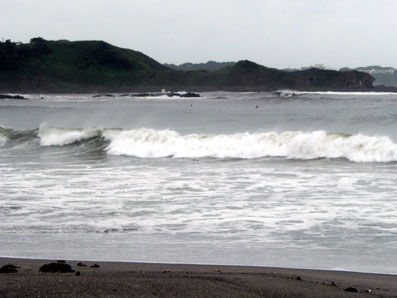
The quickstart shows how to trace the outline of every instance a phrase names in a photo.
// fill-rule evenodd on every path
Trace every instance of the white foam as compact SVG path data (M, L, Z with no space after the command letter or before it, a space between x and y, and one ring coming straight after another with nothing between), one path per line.
M4 135L0 133L0 147L4 146L7 142L8 140L8 138Z
M240 133L225 135L221 134L217 135L193 134L183 136L175 131L168 130L134 129L135 130L104 131L104 137L110 141L107 151L109 154L157 158L161 157L190 158L210 157L215 158L236 158L249 159L263 157L283 157L292 159L341 158L356 162L384 162L397 161L397 145L389 137L367 136L361 134L350 136L339 134L328 134L324 131L305 132L299 131L289 131L280 133L270 132L253 134L249 133Z
M100 134L100 131L94 128L80 129L73 129L57 128L44 125L41 125L39 129L38 135L40 138L40 146L59 146L66 145L70 144L97 136Z
M277 90L276 93L280 95L280 97L288 98L293 96L306 95L343 95L368 96L397 96L397 92L364 92L334 91L306 91L286 90Z

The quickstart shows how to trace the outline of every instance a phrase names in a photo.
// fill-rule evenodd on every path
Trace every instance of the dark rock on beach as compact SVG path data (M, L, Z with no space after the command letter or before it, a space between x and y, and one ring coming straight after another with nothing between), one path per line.
M68 273L75 272L71 267L70 265L63 263L52 263L48 264L45 264L40 267L39 271L42 272L49 272L54 273L58 272L63 273Z
M344 290L347 292L352 292L356 293L359 291L355 288L353 287L349 287Z
M8 264L3 266L0 268L0 273L14 273L18 272L17 269L18 267L12 264Z

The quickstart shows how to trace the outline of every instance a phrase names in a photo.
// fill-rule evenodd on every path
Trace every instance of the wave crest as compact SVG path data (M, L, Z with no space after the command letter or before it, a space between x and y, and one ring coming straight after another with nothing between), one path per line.
M101 136L101 130L93 128L79 129L69 129L52 127L45 125L41 125L38 131L38 135L40 139L40 146L59 146L72 144L78 142L96 137Z
M355 162L392 162L397 161L397 145L388 136L368 136L360 134L353 135L341 134L331 134L321 130L310 132L294 131L254 133L212 134L196 134L182 135L172 130L158 130L145 128L135 129L99 129L95 128L77 129L71 129L59 128L43 125L37 130L33 131L5 133L0 130L0 146L4 145L10 136L17 135L19 140L23 140L39 136L40 146L63 146L81 142L85 143L93 139L98 141L97 145L100 150L104 150L110 155L121 155L145 158L160 158L164 157L181 158L217 158L221 159L228 158L251 159L265 157L277 157L302 160L322 158L343 158Z

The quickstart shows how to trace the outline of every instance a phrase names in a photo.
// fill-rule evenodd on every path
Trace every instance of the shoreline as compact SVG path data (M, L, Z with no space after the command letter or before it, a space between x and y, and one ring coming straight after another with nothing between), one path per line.
M0 88L0 94L26 94L49 95L76 94L114 94L135 93L160 92L164 89L171 92L177 92L183 90L190 92L200 93L207 92L271 92L283 91L285 90L297 92L333 92L354 93L358 92L367 93L397 93L397 87L379 85L371 88L295 88L275 88L245 87L236 87L214 88L207 88L191 86L164 86L160 85L158 86L140 86L133 88L117 88L111 89L94 88L58 89L35 89L37 88L29 89Z
M180 264L149 263L70 260L64 260L77 272L65 273L47 273L39 272L40 266L59 260L12 258L0 257L0 267L10 263L18 267L18 273L0 273L0 297L7 297L115 297L268 297L370 297L397 297L397 275L340 271L270 267ZM87 266L77 266L79 262ZM89 267L96 264L100 267Z
M122 92L118 91L100 92L80 92L76 91L66 92L38 92L34 91L30 92L26 91L18 92L13 91L9 92L0 92L0 96L5 98L0 98L0 102L3 100L29 100L30 98L24 96L39 96L42 100L44 96L88 96L94 99L97 97L100 98L108 98L109 100L120 97L125 98L138 98L145 99L153 97L167 95L167 93L162 93L162 91L154 90L143 91L145 93L149 92L152 93L145 96L140 95L144 94L138 91ZM397 88L394 90L334 90L330 89L318 90L302 90L288 89L266 90L239 91L233 90L210 90L212 91L204 90L199 91L190 89L175 91L170 91L170 93L176 93L181 92L194 93L199 95L202 93L214 93L218 92L231 93L271 93L286 98L304 95L314 95L318 94L325 95L382 95L386 96L389 95L397 95ZM177 98L190 100L195 99L200 99L200 96L186 96L176 97L170 96L170 98Z

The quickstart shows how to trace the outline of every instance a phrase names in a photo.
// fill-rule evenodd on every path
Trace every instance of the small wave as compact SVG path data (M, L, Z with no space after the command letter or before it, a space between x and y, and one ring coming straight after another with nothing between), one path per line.
M38 135L40 139L40 146L60 146L72 144L78 142L96 137L101 137L101 130L93 128L81 129L69 129L52 127L45 125L41 125L38 132Z
M35 130L16 130L9 128L1 126L0 127L0 138L3 142L0 141L0 144L4 145L7 143L16 141L17 142L22 142L26 140L30 140L36 137L37 129Z

